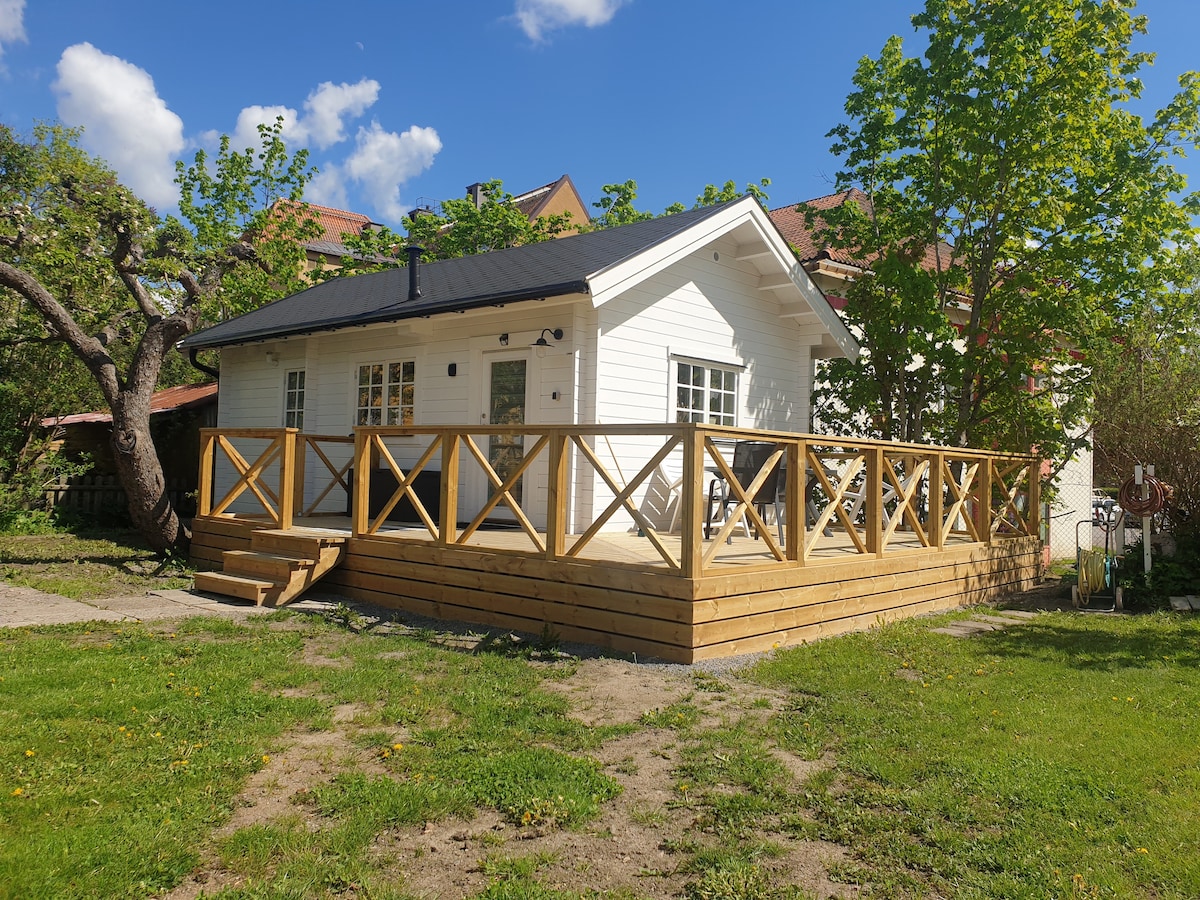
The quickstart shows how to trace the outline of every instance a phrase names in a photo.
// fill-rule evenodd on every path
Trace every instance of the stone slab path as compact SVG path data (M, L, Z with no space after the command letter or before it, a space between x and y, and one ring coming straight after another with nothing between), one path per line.
M982 633L1002 630L1008 627L1026 624L1039 616L1040 613L1018 610L996 610L986 613L977 613L970 619L958 621L942 627L930 628L931 632L960 637L968 637Z

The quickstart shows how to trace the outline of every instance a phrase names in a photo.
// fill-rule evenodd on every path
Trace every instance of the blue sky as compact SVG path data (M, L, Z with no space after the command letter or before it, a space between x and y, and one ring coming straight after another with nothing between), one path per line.
M307 147L322 173L307 198L361 212L394 227L415 204L463 195L466 184L498 177L514 194L569 174L588 205L600 197L603 184L633 179L639 183L639 207L656 213L675 200L690 205L706 184L771 178L770 206L779 206L828 193L838 167L825 134L838 122L857 60L878 53L889 34L901 34L917 52L909 19L921 0L623 0L360 0L352 4L208 0L203 4L125 0L118 6L86 0L0 0L0 121L24 133L40 120L85 127L84 145L110 162L130 186L164 212L173 207L173 161L214 145L219 134L253 133L253 123L286 113L291 144ZM1150 19L1149 34L1134 46L1158 53L1157 63L1145 72L1145 116L1168 101L1181 71L1200 68L1200 4L1190 0L1143 0L1137 9ZM1199 152L1178 164L1200 188Z

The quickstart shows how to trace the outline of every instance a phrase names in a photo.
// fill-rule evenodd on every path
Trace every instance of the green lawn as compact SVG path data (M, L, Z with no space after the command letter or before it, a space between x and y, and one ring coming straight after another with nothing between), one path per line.
M379 841L485 811L510 829L472 848L485 887L472 897L660 897L654 871L617 892L590 893L586 872L564 889L564 860L512 834L588 833L620 792L619 774L637 771L635 761L601 767L592 758L620 738L665 734L667 803L634 805L629 825L660 829L670 875L688 900L793 900L813 896L788 883L787 858L804 840L819 839L845 848L831 876L871 897L1026 898L1193 898L1200 895L1200 616L1049 613L1028 624L962 639L929 632L946 617L905 622L784 651L734 674L694 673L674 698L640 697L647 714L628 725L586 726L571 716L572 702L549 686L587 665L567 658L551 663L504 639L466 652L441 645L432 635L367 629L346 609L327 619L276 613L243 623L198 618L164 628L107 624L0 631L0 898L146 897L158 895L215 865L237 879L207 896L407 898L405 881ZM223 833L242 787L303 736L340 731L354 753L329 756L326 776L293 799L293 813ZM621 826L599 836L603 853L620 852ZM787 760L820 760L806 779ZM27 544L28 563L6 563L16 570L45 563Z
M783 717L807 748L815 744L833 752L836 765L806 786L811 832L854 848L861 861L861 876L888 894L932 892L961 898L1040 897L1200 897L1200 618L1160 614L1124 618L1053 613L1023 626L963 639L929 633L926 622L908 622L787 652L754 668L753 677L793 692L793 709Z

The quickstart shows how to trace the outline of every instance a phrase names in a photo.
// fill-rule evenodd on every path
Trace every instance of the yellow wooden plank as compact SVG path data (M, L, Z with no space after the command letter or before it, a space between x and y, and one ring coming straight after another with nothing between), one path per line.
M501 612L454 606L352 585L345 585L339 589L349 597L438 619L465 622L520 631L535 635L540 634L545 624L542 620L522 618ZM617 635L564 625L551 628L559 639L586 643L635 654L639 658L657 658L672 662L687 663L692 662L692 652L689 648L656 643L636 636Z
M350 552L343 565L346 570L386 576L402 580L413 580L440 583L453 588L517 595L607 609L647 618L656 618L687 624L691 622L694 604L689 601L614 589L484 571L477 568L458 568L447 565L429 565L406 559L388 559L362 555Z

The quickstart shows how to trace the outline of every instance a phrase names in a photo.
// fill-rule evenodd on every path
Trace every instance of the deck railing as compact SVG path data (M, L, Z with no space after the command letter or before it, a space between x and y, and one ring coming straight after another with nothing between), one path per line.
M474 548L559 561L651 568L694 579L730 566L797 567L819 561L836 543L841 554L878 557L897 552L936 552L951 544L1038 535L1040 461L1033 456L836 437L688 424L594 426L359 427L353 437L301 434L295 429L207 429L202 431L199 516L255 517L289 529L298 517L312 516L338 487L352 497L350 532L356 537ZM649 559L630 559L605 538L615 533L637 533L653 549ZM754 472L734 471L735 446L751 441L767 448ZM763 492L778 484L777 503L763 503ZM501 545L489 538L499 526L507 532ZM325 467L305 466L309 453ZM401 508L406 528L393 524ZM316 472L306 491L306 472Z

